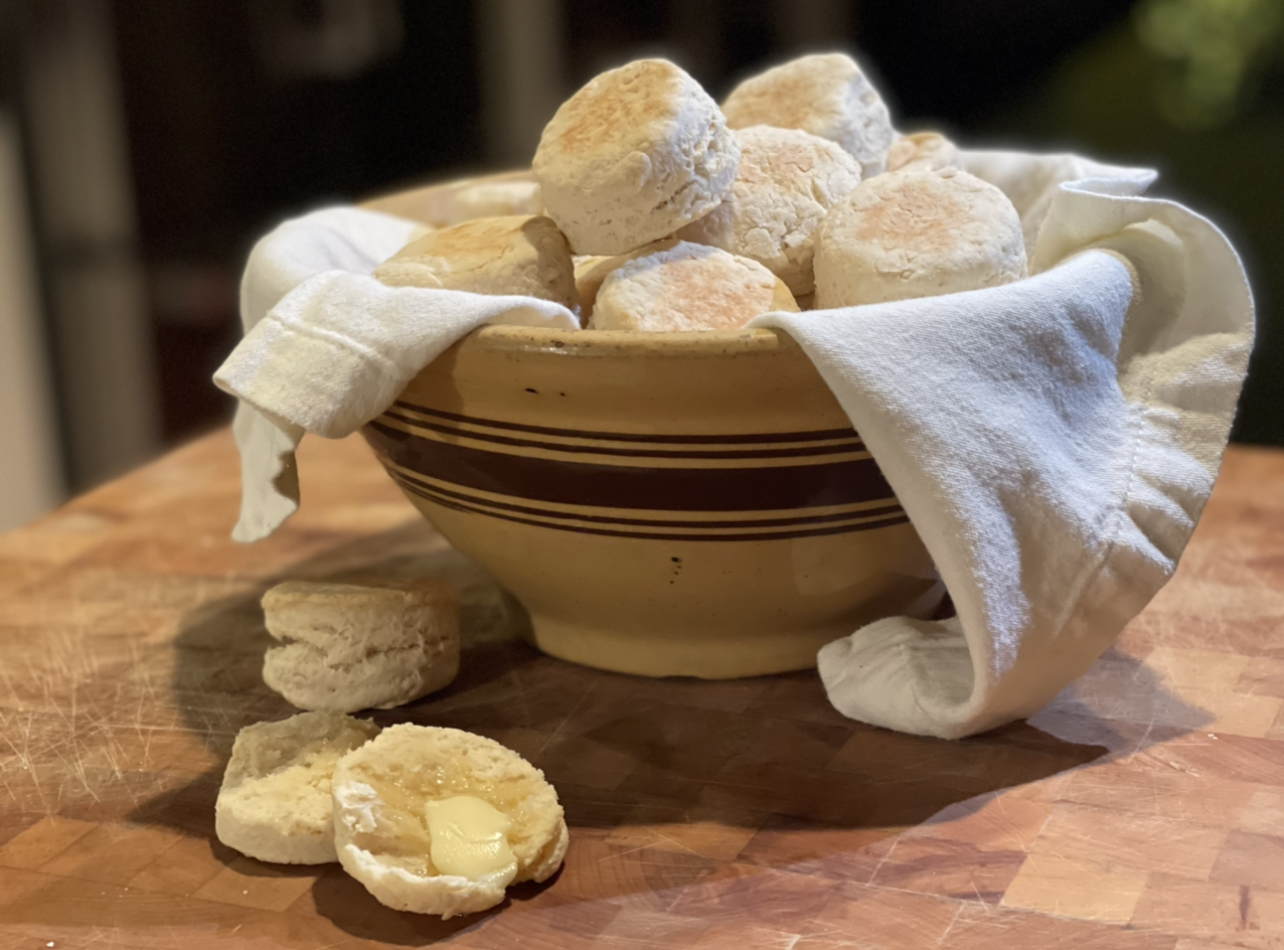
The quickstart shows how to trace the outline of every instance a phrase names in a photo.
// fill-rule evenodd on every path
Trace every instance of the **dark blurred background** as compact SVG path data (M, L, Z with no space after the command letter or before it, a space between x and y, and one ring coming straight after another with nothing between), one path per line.
M231 417L231 404L209 378L239 337L237 292L240 269L255 238L282 218L326 202L355 200L429 180L528 164L544 123L562 100L595 73L645 54L671 56L720 99L741 78L794 53L845 49L853 52L876 81L902 131L941 129L966 146L1078 151L1101 160L1158 167L1163 174L1155 193L1185 201L1224 227L1246 260L1259 305L1259 341L1234 436L1244 442L1284 444L1284 93L1284 0L520 0L0 0L0 440L3 529Z

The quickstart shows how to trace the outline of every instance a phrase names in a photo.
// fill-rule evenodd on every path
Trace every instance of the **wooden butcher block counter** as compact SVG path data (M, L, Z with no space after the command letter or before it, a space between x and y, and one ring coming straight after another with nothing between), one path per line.
M306 440L300 458L305 506L275 537L248 547L228 540L239 502L239 467L230 434L221 431L75 501L43 520L0 538L0 948L344 948L443 944L476 948L705 948L823 950L838 948L1284 948L1284 451L1235 448L1177 576L1087 677L1034 719L959 743L912 737L855 724L831 709L813 672L718 683L627 678L549 659L513 637L514 617L495 588L426 526L359 441ZM461 677L444 693L374 718L458 727L493 737L529 757L558 788L572 833L565 868L547 884L517 886L494 911L445 921L387 910L337 867L291 868L256 863L218 844L212 831L215 793L237 729L294 711L262 684L262 591L282 578L318 578L357 568L445 576L463 587L466 646Z

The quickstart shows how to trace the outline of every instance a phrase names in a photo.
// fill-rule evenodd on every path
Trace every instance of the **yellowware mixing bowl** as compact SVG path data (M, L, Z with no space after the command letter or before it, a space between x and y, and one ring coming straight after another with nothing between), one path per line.
M473 332L424 369L364 434L407 497L451 543L492 573L529 610L538 647L552 655L599 668L652 676L739 677L813 667L818 647L884 615L927 616L943 595L930 558L862 441L804 353L787 334L766 330L672 333L590 332L496 326ZM372 202L370 207L431 220L429 210L458 184L423 189ZM521 172L481 181L521 180Z
M889 613L924 616L938 604L941 590L927 553L864 445L804 354L788 335L767 330L660 334L572 331L495 326L472 333L422 371L389 409L363 430L382 462L413 503L455 547L488 570L529 609L538 647L566 660L628 673L729 678L811 667L819 646Z

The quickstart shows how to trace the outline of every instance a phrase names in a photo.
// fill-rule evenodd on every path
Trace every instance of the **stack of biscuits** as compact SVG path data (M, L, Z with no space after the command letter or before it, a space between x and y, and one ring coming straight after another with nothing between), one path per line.
M720 107L691 76L666 59L639 60L596 77L561 106L542 134L527 188L506 184L514 196L505 203L490 194L470 206L513 213L463 220L465 202L453 209L455 223L418 237L374 272L389 285L446 288L489 294L524 294L560 303L579 314L585 329L647 331L735 329L768 312L834 308L938 295L1004 284L1026 276L1026 257L1019 215L1003 191L959 169L958 151L939 133L897 134L885 105L855 61L843 54L808 55L741 82Z
M459 593L451 584L427 578L356 576L330 581L289 580L268 590L262 601L267 631L282 644L268 649L262 670L266 684L304 712L287 719L250 725L238 733L216 802L216 833L221 842L257 860L293 864L339 863L387 907L447 917L484 910L502 902L509 884L548 879L562 863L569 837L555 789L519 754L486 737L454 729L403 724L385 729L347 714L367 708L392 709L449 686L460 666Z

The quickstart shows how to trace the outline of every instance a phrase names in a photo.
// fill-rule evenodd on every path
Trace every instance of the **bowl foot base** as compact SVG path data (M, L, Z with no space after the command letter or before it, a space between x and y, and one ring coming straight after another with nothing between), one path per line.
M720 634L715 638L702 638L688 631L686 635L648 636L635 631L618 632L580 626L551 618L534 616L533 620L535 644L545 653L574 663L611 671L651 677L686 676L708 679L729 679L815 668L817 652L821 646L852 632L851 626L777 634L750 634L737 638Z
M724 626L715 629L679 628L658 623L653 629L614 629L601 625L572 621L531 611L534 644L551 656L598 669L650 677L687 676L705 679L730 679L816 668L818 649L883 616L898 614L924 619L934 616L943 602L945 587L937 578L925 578L898 592L892 603L870 604L856 615L803 629L728 631Z

